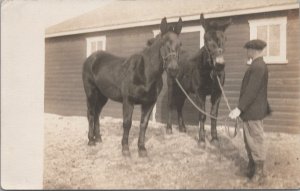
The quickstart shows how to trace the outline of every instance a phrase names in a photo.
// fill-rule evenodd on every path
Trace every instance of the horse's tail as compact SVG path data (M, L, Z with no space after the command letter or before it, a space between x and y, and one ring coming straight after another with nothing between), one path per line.
M92 54L84 61L82 71L82 78L84 85L87 85L88 82L90 84L95 82L95 80L93 70L93 66L96 61L97 57L96 54L98 53L96 52Z

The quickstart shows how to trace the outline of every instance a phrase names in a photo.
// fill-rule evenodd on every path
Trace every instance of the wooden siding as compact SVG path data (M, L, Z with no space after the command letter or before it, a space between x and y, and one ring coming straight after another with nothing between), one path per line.
M45 78L45 112L54 113L64 115L82 115L83 113L82 108L86 105L85 100L82 82L81 75L82 64L85 58L86 54L86 48L84 45L86 40L77 36L71 36L73 37L61 38L46 39Z
M299 10L293 10L270 13L265 13L233 17L234 24L229 27L226 32L227 38L225 57L226 63L225 73L226 71L225 91L229 99L231 107L235 107L238 101L240 87L243 76L248 66L246 63L246 51L242 48L245 42L250 39L248 19L268 18L279 16L287 16L287 64L269 64L269 81L268 94L270 103L273 110L273 115L265 119L264 123L267 130L286 132L300 132L300 119L299 115L300 109L300 62L299 54L300 46ZM127 56L135 52L142 50L146 45L146 41L153 36L152 30L159 28L156 26L152 26L95 33L62 37L50 38L46 39L45 109L45 112L54 113L64 115L86 115L86 108L85 97L81 77L81 68L86 56L86 37L106 35L107 41L106 50L120 56ZM159 98L158 97L156 119L161 122L166 122L167 87L165 82ZM181 34L184 49L189 50L193 55L193 50L199 50L199 33L195 32ZM122 108L121 104L109 100L102 113L102 116L122 117ZM197 112L187 100L184 109L184 117L187 124L197 124L198 118ZM219 115L228 115L228 111L223 99L220 104ZM139 120L140 116L139 106L135 108L133 119ZM184 22L185 26L197 25L197 22ZM209 112L210 110L210 99L208 96L206 105ZM176 112L173 110L173 120L177 125ZM166 75L164 74L164 82L166 81ZM208 118L206 124L210 123Z

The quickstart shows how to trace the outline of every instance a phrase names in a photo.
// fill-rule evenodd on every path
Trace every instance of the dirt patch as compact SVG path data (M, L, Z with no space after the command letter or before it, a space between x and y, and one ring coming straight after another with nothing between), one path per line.
M187 126L187 133L179 133L175 128L172 135L165 135L165 124L156 124L150 123L146 135L146 147L148 151L148 158L138 158L137 143L140 122L134 121L131 130L129 139L131 158L124 158L121 153L122 121L118 119L107 118L101 119L101 132L103 142L93 147L87 146L87 133L88 125L86 117L66 117L49 114L45 114L45 144L44 167L44 189L116 189L120 188L127 189L174 189L247 188L300 188L300 182L300 135L294 135L279 133L266 133L268 151L266 164L267 182L261 186L247 183L247 179L244 174L247 162L242 133L233 139L226 136L224 129L219 127L220 149L211 145L207 142L207 146L205 150L198 148L197 143L198 127L192 126ZM209 128L206 127L207 138L209 139Z

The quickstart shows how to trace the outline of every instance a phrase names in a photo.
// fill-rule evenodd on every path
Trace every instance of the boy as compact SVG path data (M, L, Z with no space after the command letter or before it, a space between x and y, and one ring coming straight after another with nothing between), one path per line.
M232 120L240 116L243 122L244 141L249 160L247 176L252 180L259 183L262 183L264 179L264 171L263 173L264 162L266 158L266 153L264 140L263 119L270 113L270 109L267 98L268 70L266 65L263 59L263 50L266 46L266 43L264 41L256 39L257 40L252 40L246 43L244 47L247 49L247 55L248 59L252 59L252 63L246 72L243 79L240 94L239 103L237 107L230 112L229 116Z

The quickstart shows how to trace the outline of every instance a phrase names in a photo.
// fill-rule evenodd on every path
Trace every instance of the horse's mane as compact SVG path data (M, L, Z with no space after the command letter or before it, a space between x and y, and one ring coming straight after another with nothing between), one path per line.
M148 39L147 44L146 42L147 47L145 48L148 48L152 46L156 41L161 39L161 33L159 33L159 34L152 38Z
M146 47L149 47L154 43L155 39L156 38L152 38L148 40L146 45L148 46Z

